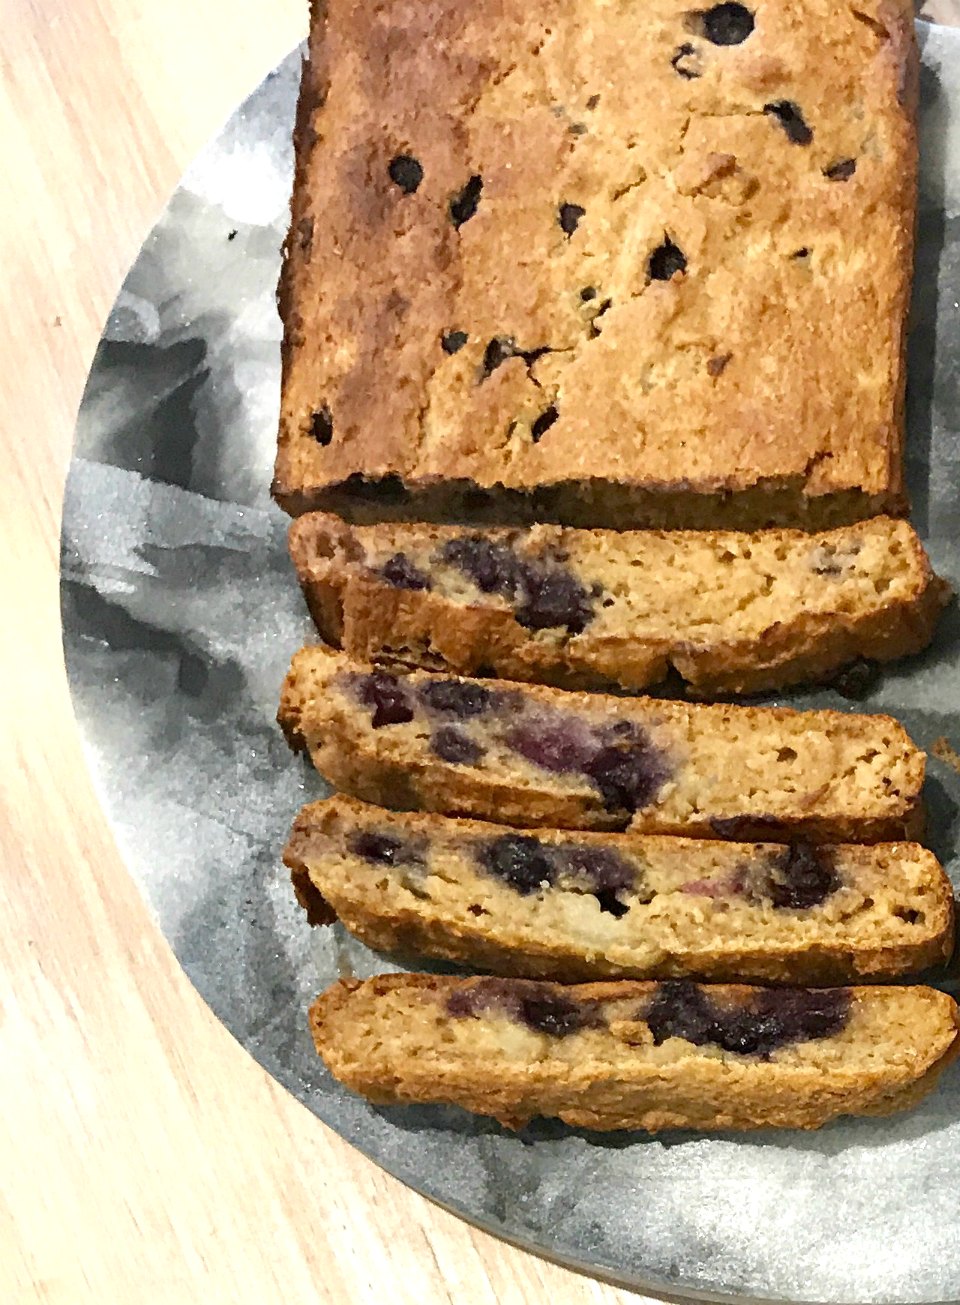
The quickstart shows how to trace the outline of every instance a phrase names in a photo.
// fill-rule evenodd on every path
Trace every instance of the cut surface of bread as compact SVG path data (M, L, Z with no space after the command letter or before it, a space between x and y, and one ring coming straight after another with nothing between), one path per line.
M515 825L632 830L713 838L874 842L915 836L920 823L925 758L894 719L884 716L681 702L570 692L548 687L446 677L419 671L400 676L312 645L296 653L282 692L279 719L292 746L308 749L316 768L342 792L380 805L470 816Z
M466 531L462 528L395 523L353 528L332 515L311 512L292 523L289 548L312 615L324 640L359 659L587 688L611 684L638 690L663 680L671 667L700 692L751 693L824 677L859 658L888 661L919 651L928 643L950 588L938 580L910 523L885 517L814 535L789 529L760 532L583 531L542 525L525 530Z
M800 524L816 528L904 507L901 458L905 336L916 196L916 48L909 0L815 0L694 8L685 0L645 0L640 6L566 0L492 7L449 0L361 5L352 0L315 0L296 131L296 182L280 297L284 324L282 409L274 494L291 513L323 505L345 514L463 520L466 513L597 526Z
M953 901L950 883L932 853L912 843L872 845L744 844L651 835L527 831L421 813L396 813L340 796L306 806L297 818L284 854L299 900L315 924L336 918L373 949L447 959L501 974L571 981L609 977L654 978L684 977L820 985L896 977L945 962L953 946Z
M688 981L597 983L571 987L505 978L460 979L420 974L391 974L367 980L340 980L317 999L309 1015L317 1050L337 1080L379 1104L449 1103L517 1127L540 1115L590 1129L660 1129L740 1130L761 1127L815 1128L841 1115L885 1115L919 1102L957 1050L958 1010L950 996L926 987L775 989L728 985L699 986Z

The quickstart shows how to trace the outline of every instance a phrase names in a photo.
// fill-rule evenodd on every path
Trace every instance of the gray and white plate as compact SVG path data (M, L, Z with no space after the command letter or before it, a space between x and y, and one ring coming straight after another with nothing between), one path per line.
M304 1015L311 997L342 973L369 974L395 967L335 930L309 930L293 899L278 853L298 805L323 793L322 782L289 754L273 722L278 690L291 653L311 634L285 547L286 520L269 500L279 383L279 328L274 299L292 168L290 145L299 63L295 53L265 80L189 170L130 273L106 325L81 410L65 504L62 545L62 606L69 677L91 768L126 861L193 983L224 1023L262 1064L321 1119L403 1181L487 1229L574 1266L632 1285L681 1296L738 1295L808 1301L947 1301L960 1299L960 1070L917 1111L891 1120L842 1122L811 1135L695 1136L591 1135L547 1122L514 1134L450 1108L376 1109L338 1086L315 1058ZM941 574L960 580L960 36L922 24L922 204L910 366L909 463L915 518ZM887 673L864 706L898 715L923 747L959 729L960 619L952 610L931 652ZM930 760L931 845L960 877L960 776ZM793 700L849 708L837 695L819 691Z

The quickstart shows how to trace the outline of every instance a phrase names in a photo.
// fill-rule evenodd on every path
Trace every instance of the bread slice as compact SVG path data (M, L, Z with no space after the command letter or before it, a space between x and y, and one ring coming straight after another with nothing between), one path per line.
M530 832L427 814L395 813L338 796L306 806L297 817L284 854L298 898L314 924L337 918L367 945L380 950L438 957L502 974L571 981L609 977L662 978L691 976L704 979L819 984L897 977L945 962L953 947L952 887L932 853L911 842L875 845L745 844L648 835Z
M930 988L768 989L733 985L699 986L688 981L600 983L571 987L513 979L459 979L421 974L392 974L363 981L341 980L317 999L309 1014L316 1047L335 1078L379 1104L427 1102L455 1104L515 1128L540 1115L590 1129L661 1129L740 1130L761 1127L815 1128L841 1115L885 1115L912 1105L927 1093L957 1050L958 1010L950 996Z
M484 8L315 0L297 124L296 182L280 297L284 325L282 406L274 493L289 512L324 506L346 514L464 521L466 513L594 526L801 524L812 529L903 508L902 441L905 330L915 217L917 57L911 0L859 0L855 7L814 0L701 8L664 0L625 5L558 0Z
M297 652L283 689L279 719L293 747L307 747L318 770L343 792L381 805L471 816L516 825L617 829L718 838L874 842L914 836L919 827L925 758L891 717L624 698L501 682L450 678L418 671L399 676L318 646Z
M922 545L908 522L884 517L816 535L784 529L748 534L735 532L585 531L540 525L527 530L468 531L457 527L387 523L353 528L332 515L312 512L292 523L289 548L309 607L323 639L360 659L576 687L616 686L638 690L663 680L671 666L698 692L750 693L823 678L858 658L888 662L927 646L950 588L934 576Z

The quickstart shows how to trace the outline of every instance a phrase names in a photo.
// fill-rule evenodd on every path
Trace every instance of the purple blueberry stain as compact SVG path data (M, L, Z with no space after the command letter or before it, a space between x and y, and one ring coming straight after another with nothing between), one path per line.
M532 764L546 771L557 774L584 771L596 753L595 737L588 726L575 718L557 713L539 716L534 715L510 730L505 739L507 745Z
M485 1014L497 1011L535 1032L561 1038L602 1023L598 1009L594 1004L574 1000L554 985L534 981L487 978L455 989L447 999L446 1009L453 1018L478 1018Z
M519 581L519 560L510 548L493 542L482 536L470 535L448 541L441 551L441 560L458 569L470 578L482 593L497 593L509 599L515 598Z
M650 1029L655 1045L660 1045L669 1038L676 1037L700 1046L715 1045L728 1052L767 1059L779 1047L836 1035L845 1026L850 1010L850 993L845 989L758 989L743 1003L722 1003L696 983L683 980L660 983L655 994L639 1013Z
M431 589L431 579L412 562L410 558L403 552L398 552L388 559L381 568L380 574L392 587L416 591Z
M418 850L406 840L393 835L369 830L356 832L348 841L348 849L354 854L372 863L390 865L413 862L421 859Z
M438 730L431 739L431 747L434 753L444 761L454 765L477 765L486 753L484 747L460 729L452 726L445 726Z
M414 710L406 687L397 677L383 670L376 670L360 678L358 693L361 703L372 708L372 728L377 729L386 726L407 723L414 719Z
M594 600L598 595L587 591L568 568L551 564L548 560L528 561L522 559L509 547L480 536L467 536L447 542L441 552L441 561L464 572L482 593L495 593L516 605L516 617L519 624L530 629L565 628L572 634L581 633L594 615Z

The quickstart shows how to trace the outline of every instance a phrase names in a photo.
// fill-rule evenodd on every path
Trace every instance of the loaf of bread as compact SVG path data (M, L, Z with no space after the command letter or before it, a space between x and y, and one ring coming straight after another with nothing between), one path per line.
M324 506L356 518L551 520L585 526L760 526L777 522L818 528L904 507L901 460L905 317L909 291L916 184L916 53L910 0L691 5L684 0L650 0L627 6L557 0L492 7L449 0L361 5L352 0L315 0L297 124L295 192L280 295L284 323L282 412L274 494L289 512Z
M353 528L332 515L311 512L292 523L289 548L310 609L323 639L362 660L583 687L643 688L661 681L672 666L699 693L750 693L826 677L857 659L887 661L918 651L928 643L949 588L934 576L921 543L908 522L885 517L814 535L799 531L727 532L583 531L552 526L468 531L461 528L395 523Z
M915 836L920 826L925 757L891 717L617 697L496 681L458 679L418 671L399 676L318 646L297 652L283 688L279 719L293 748L307 748L318 770L343 792L380 805L476 817L508 824L694 835L711 838L877 842Z
M447 959L501 974L572 981L605 978L694 978L822 985L895 977L943 963L953 950L952 886L932 853L911 842L879 845L747 844L647 835L527 831L421 813L396 813L338 796L306 806L297 818L284 854L298 898L314 924L336 918L373 949Z
M310 1011L315 1046L336 1079L380 1104L427 1102L455 1104L515 1128L540 1115L590 1129L664 1129L739 1130L760 1127L815 1128L841 1115L883 1115L913 1105L927 1093L957 1049L958 1009L949 995L924 987L776 989L731 985L699 986L688 981L599 983L569 987L518 979L459 979L422 974L393 974L364 981L342 980L322 994Z

